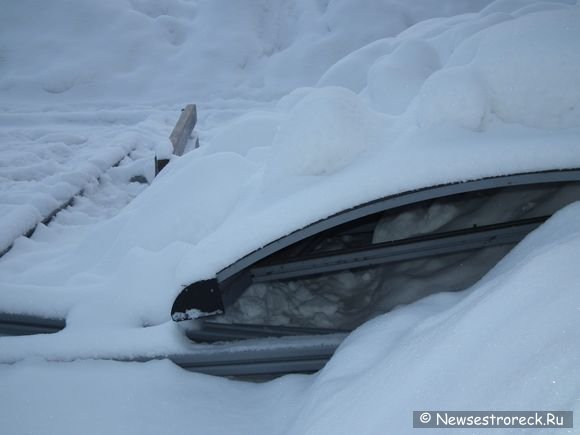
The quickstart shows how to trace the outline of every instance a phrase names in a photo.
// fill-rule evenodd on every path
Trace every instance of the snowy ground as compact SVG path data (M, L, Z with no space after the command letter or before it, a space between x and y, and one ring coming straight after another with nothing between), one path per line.
M264 384L248 384L184 372L167 362L129 363L98 361L48 363L36 358L0 369L1 401L0 421L9 433L85 433L89 434L170 433L187 429L193 433L216 434L288 433L292 434L411 433L411 411L421 409L561 409L579 411L578 382L580 378L579 315L577 252L580 247L579 209L577 205L562 212L530 237L478 285L463 294L439 294L366 324L348 338L324 370L316 376L290 376Z
M30 239L18 239L11 251L0 260L0 307L2 311L67 318L67 329L55 335L0 338L0 426L9 433L168 433L188 428L195 433L412 433L410 411L422 409L552 409L580 411L580 298L576 260L580 251L579 206L571 205L532 234L476 285L462 293L434 295L369 322L350 335L324 370L314 376L291 376L258 386L187 373L165 361L133 364L90 359L162 355L198 350L169 319L170 306L183 285L207 277L265 243L333 213L379 197L427 185L517 172L580 167L580 6L572 1L349 1L131 1L63 2L48 4L22 0L0 14L0 237L4 247L20 230L72 192L87 187L87 196ZM197 102L201 148L175 160L151 186L128 182L133 175L150 172L151 152L167 147L167 139L182 103ZM106 173L108 166L133 149L132 157ZM30 37L30 28L45 38Z
M5 110L0 113L0 136L2 157L0 163L0 224L3 230L0 239L0 252L10 246L17 236L32 228L60 206L76 195L107 170L119 162L132 151L141 154L143 159L132 175L143 175L152 179L151 168L155 143L165 138L164 133L170 130L169 122L178 112L174 111L166 113L142 109L130 110L108 110L86 111L67 107L39 112L31 108L24 110Z

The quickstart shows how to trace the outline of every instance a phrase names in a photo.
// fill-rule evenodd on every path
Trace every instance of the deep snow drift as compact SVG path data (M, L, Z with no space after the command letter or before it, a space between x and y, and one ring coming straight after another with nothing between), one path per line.
M28 243L18 243L13 253L2 261L2 289L0 301L5 310L67 318L68 330L97 325L136 328L168 322L171 303L183 285L210 277L244 255L296 229L344 209L383 196L430 185L517 172L579 166L580 98L580 57L574 41L580 40L580 8L559 3L521 8L504 1L475 14L428 21L412 27L396 38L386 40L390 46L378 60L366 53L376 42L340 60L321 80L333 86L295 90L272 107L260 106L260 111L248 113L221 127L206 131L207 144L172 163L151 187L116 217L97 226L93 234L79 241L75 248L60 249L57 244L45 262L32 261L35 249ZM378 64L393 63L422 72L430 57L418 55L428 48L442 67L426 78L400 116L393 116L372 109L373 87L362 88L360 95L338 84L366 62L370 77ZM527 47L532 42L563 67L542 66L543 77L536 76L537 58ZM464 98L465 92L433 93L433 89L458 85L480 94L480 98ZM542 38L535 28L549 29L550 37ZM398 88L405 89L404 75Z
M573 1L543 2L500 0L473 14L484 2L363 2L245 2L226 9L223 2L66 2L67 13L44 3L25 26L22 15L35 2L12 5L0 17L0 88L3 120L24 117L31 112L103 108L111 125L88 143L111 142L122 138L119 127L129 101L148 113L130 121L140 136L156 142L167 135L177 105L199 96L201 148L171 162L165 173L117 215L59 244L55 237L20 239L0 263L0 307L5 311L67 318L67 327L61 334L0 339L0 362L19 363L0 366L0 423L13 432L158 433L188 427L203 433L411 433L411 410L424 408L475 409L577 409L580 352L576 255L580 249L579 206L571 205L530 236L481 281L465 292L434 295L367 323L352 334L322 373L311 377L292 376L259 387L184 373L164 362L130 366L109 362L50 363L43 360L158 355L196 350L169 319L171 303L184 284L213 276L218 270L272 240L336 212L379 197L429 185L520 172L580 166L580 7ZM70 420L73 393L81 390L84 402L79 420ZM23 36L31 25L47 36L43 42ZM43 134L23 126L31 141L44 145ZM44 394L57 386L69 392L47 401ZM96 402L103 419L82 414ZM436 15L455 15L428 20L407 28L413 22ZM84 29L78 44L61 44L76 37ZM148 105L170 100L167 106L153 109ZM7 126L7 138L18 136Z
M400 0L331 1L247 0L240 1L152 0L59 1L48 3L26 0L4 5L0 19L0 210L0 252L4 251L15 238L41 221L83 187L134 148L158 149L164 145L182 104L194 102L200 105L201 130L221 127L226 119L258 106L254 99L269 101L300 86L313 86L326 70L342 57L376 39L395 35L416 22L427 18L476 11L489 1L417 0L411 6ZM270 131L259 118L251 130L250 120L239 126L244 136L223 137L229 143L264 141L277 123L270 122Z
M192 433L215 434L381 434L387 432L410 434L418 430L412 428L412 411L422 409L556 409L580 411L578 400L578 381L580 377L580 328L577 255L580 245L580 206L576 204L565 209L528 237L483 280L467 292L435 295L367 323L348 337L328 364L319 374L311 376L289 376L264 384L249 384L187 373L167 362L127 363L96 361L53 363L32 360L11 366L0 366L0 422L7 433L112 434L140 433L149 434L179 432L185 427ZM500 433L522 433L518 430L496 430ZM454 429L458 433L474 433L470 430Z
M24 0L4 5L0 19L0 90L4 104L59 104L65 102L107 102L184 103L212 97L261 97L280 96L299 86L312 86L328 68L350 52L378 39L396 35L418 21L437 16L446 16L476 11L488 4L490 0L415 0L411 3L403 0L378 1L374 0L290 0L124 0L78 1L60 0L50 3ZM31 37L31 29L43 38Z

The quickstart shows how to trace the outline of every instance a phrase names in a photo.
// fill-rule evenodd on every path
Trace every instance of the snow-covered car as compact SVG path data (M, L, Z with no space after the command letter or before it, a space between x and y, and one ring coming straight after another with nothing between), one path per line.
M458 291L468 288L481 278L521 240L561 208L580 199L580 169L558 170L546 168L541 171L511 174L423 187L375 199L311 223L244 255L226 267L215 271L215 277L190 283L179 295L172 306L172 319L179 321L204 317L205 321L197 321L197 327L188 331L189 337L197 341L212 341L274 336L334 333L350 331L373 317L436 292Z
M580 9L579 0L58 0L46 1L4 1L0 21L0 422L1 434L85 434L322 435L417 434L414 417L459 410L514 416L514 410L551 410L570 417L580 412ZM180 156L170 136L180 108L194 102L199 110L198 148L191 139ZM506 424L495 429L502 434L520 433ZM45 218L69 203L49 223ZM271 383L238 382L275 378ZM459 433L478 432L471 425ZM536 433L553 432L544 425Z

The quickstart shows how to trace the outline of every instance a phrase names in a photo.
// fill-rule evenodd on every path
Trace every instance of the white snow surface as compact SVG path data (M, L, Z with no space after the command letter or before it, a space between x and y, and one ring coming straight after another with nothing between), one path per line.
M299 86L313 85L328 68L347 54L377 39L394 36L414 23L435 16L445 16L476 11L488 4L490 0L416 0L411 3L401 0L361 0L354 2L347 0L171 0L120 0L82 1L59 0L48 3L30 0L5 4L0 19L0 89L4 101L21 104L41 100L47 104L83 101L128 101L184 103L208 97L250 95L260 98L282 95ZM44 38L32 37L31 31Z
M9 247L17 236L31 229L136 146L156 150L159 158L165 158L168 151L167 137L183 104L197 102L205 116L215 102L226 98L220 117L247 105L239 100L251 100L249 107L257 109L260 100L270 102L299 86L314 86L322 73L342 57L376 39L394 36L412 24L430 17L472 12L481 9L490 0L457 1L416 0L411 6L400 0L378 1L240 0L132 0L78 1L60 0L48 3L26 0L3 5L0 23L0 216L0 253ZM229 141L223 149L241 150L263 143L268 145L276 125L274 114L251 121L256 115L249 114L236 131L234 126L225 129L212 147L220 150L220 142ZM249 157L262 161L264 153L253 151ZM353 21L363 24L353 33Z
M208 434L349 434L414 433L411 417L413 409L560 409L580 411L577 382L580 377L580 328L577 253L580 248L579 203L566 208L529 236L480 282L466 292L437 294L378 318L360 327L345 340L327 366L315 376L292 375L263 384L250 384L188 373L168 362L126 363L105 361L49 362L33 359L16 364L0 366L0 421L6 433L79 433L141 434L170 433L188 427L190 432ZM521 433L506 428L497 433ZM453 429L458 433L473 433L469 430Z
M291 376L259 386L186 373L167 362L139 364L75 359L159 356L207 349L188 342L169 318L171 303L184 285L214 276L216 272L265 244L331 214L380 197L430 185L512 173L580 166L580 6L575 1L377 1L245 1L126 0L37 2L26 0L7 4L0 15L0 243L4 244L71 192L91 184L118 157L136 146L139 156L164 145L181 103L198 102L201 148L175 159L151 185L117 213L138 191L127 192L108 180L134 174L133 169L104 175L104 187L79 211L72 210L28 239L20 238L0 261L0 307L4 312L66 318L67 326L60 334L0 338L0 428L10 433L167 433L188 428L195 433L412 433L412 409L558 409L579 411L580 347L580 299L577 260L580 247L580 205L570 205L529 236L477 284L462 293L433 295L370 321L350 335L323 371L314 376ZM117 198L98 219L90 210L108 203L107 195Z
M0 252L8 248L18 236L33 228L95 180L133 151L143 153L154 148L156 143L170 127L165 125L171 118L176 116L175 112L156 111L152 113L138 110L122 111L103 109L92 112L85 112L68 107L48 113L30 109L8 109L0 114L0 228ZM141 171L135 166L136 173L130 175L147 175L147 170ZM152 150L144 159L152 160L153 156Z
M580 166L578 99L569 99L579 92L580 62L574 42L580 39L580 7L557 3L556 9L505 17L513 3L504 3L503 21L489 20L490 12L429 21L407 30L394 41L393 61L423 71L425 62L435 65L436 52L442 67L427 78L401 116L383 113L371 108L372 85L357 95L352 89L323 86L295 91L276 106L260 103L258 112L244 111L224 101L225 110L207 111L205 122L211 126L201 132L209 144L178 159L147 190L117 216L96 226L74 249L57 249L45 262L30 262L27 257L35 255L32 246L19 246L3 260L0 302L6 311L66 317L69 329L106 324L129 327L166 323L173 298L185 284L213 277L217 271L265 244L333 213L380 197L430 185L526 171ZM541 46L550 47L564 68L545 68L542 87L535 80L536 58L529 54L526 46L539 38L531 25L554 30ZM515 55L502 57L501 69L487 42L495 39L502 34L501 50L511 50ZM511 89L529 84L519 95L540 94L537 103L517 104L517 94L494 91ZM551 124L528 125L539 116ZM246 125L255 142L239 133ZM418 55L431 47L431 57ZM225 118L233 121L216 127ZM531 70L529 78L522 71Z

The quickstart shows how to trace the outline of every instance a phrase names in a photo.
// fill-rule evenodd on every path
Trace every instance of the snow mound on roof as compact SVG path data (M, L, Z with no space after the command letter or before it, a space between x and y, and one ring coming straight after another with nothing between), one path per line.
M567 128L580 126L580 51L577 46L580 39L580 7L536 12L532 9L506 21L502 14L500 23L488 25L460 44L452 51L445 68L428 78L418 96L417 118L419 125L426 128L446 122L476 131L484 130L490 115L501 122L514 123L536 128ZM483 15L480 21L489 21L489 16ZM446 39L440 37L439 44Z
M130 0L91 0L38 2L34 0L22 0L4 5L0 19L0 89L5 103L41 102L51 104L80 101L140 101L183 102L226 95L279 96L299 86L313 85L328 68L349 53L377 39L395 35L414 23L431 17L476 11L488 4L490 0L457 1L416 0L411 4L404 0L361 0L354 2L346 0L313 1L309 0Z
M488 87L491 98L491 109L496 116L503 121L541 128L564 128L580 125L580 7L575 9L537 13L531 13L513 21L500 24L482 34L473 62L474 68L479 72Z
M243 155L247 155L253 148L268 147L272 144L275 135L278 130L280 122L280 114L272 112L255 112L236 119L218 132L211 142L211 151L216 152L234 152Z
M396 45L391 37L375 41L349 54L330 67L322 76L316 84L321 87L328 86L339 86L347 88L357 93L362 91L366 86L369 67L378 59L392 52Z
M409 39L400 44L392 54L379 58L370 68L368 72L368 91L372 106L377 110L390 114L397 115L404 112L423 84L426 78L430 76L434 71L440 68L440 59L438 54L431 44L422 40Z
M542 3L503 1L494 3L482 13L455 17L451 19L433 19L411 27L395 38L380 39L351 53L329 68L319 81L317 86L341 86L358 93L365 98L373 109L391 115L402 115L401 119L413 119L423 130L444 125L482 132L497 122L523 125L527 127L556 129L580 126L580 51L577 44L580 39L580 7L565 1Z
M431 76L424 84L419 95L417 114L417 119L420 127L427 128L446 124L450 124L476 131L483 130L486 118L489 112L489 98L487 90L482 82L473 71L468 68L463 67L459 68L447 68Z
M368 129L372 127L373 115L364 102L355 94L343 88L324 88L310 93L295 106L281 125L273 141L272 157L269 168L272 173L286 175L324 175L331 174L353 162L356 157L366 149L368 138Z

